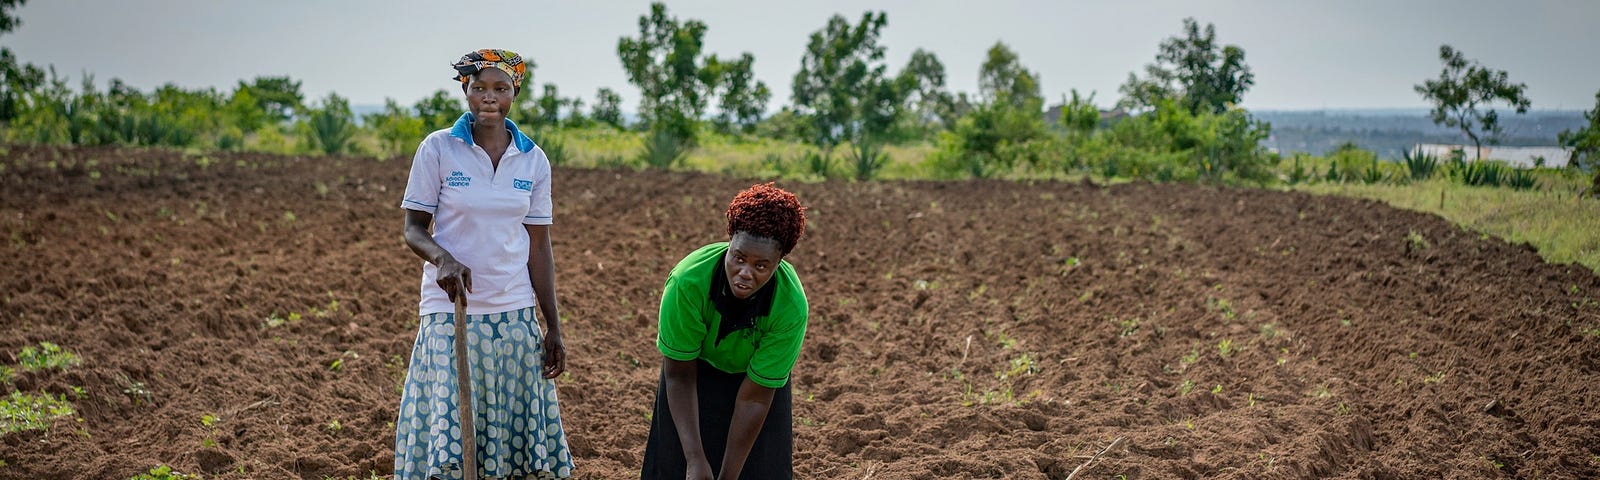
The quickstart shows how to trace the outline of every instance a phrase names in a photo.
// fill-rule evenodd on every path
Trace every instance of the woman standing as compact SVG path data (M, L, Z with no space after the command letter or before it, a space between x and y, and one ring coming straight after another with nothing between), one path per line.
M480 475L495 478L566 478L571 476L572 461L562 427L554 380L565 368L549 230L553 217L550 164L544 152L507 119L527 65L512 51L483 49L466 54L454 66L470 109L450 128L433 132L421 142L414 158L402 205L405 210L404 242L425 262L421 282L420 323L405 382L396 426L395 479L461 478L462 450L454 344L455 322L466 320L472 411ZM454 300L463 294L466 299L466 319L454 318ZM533 310L536 305L548 326L542 333Z
M805 228L804 208L793 194L766 183L745 189L734 198L727 210L729 241L705 245L678 262L666 281L660 310L657 346L663 355L662 370L641 475L642 479L786 479L792 477L792 419L790 373L798 357L806 329L808 309L803 288L792 266L782 259L792 251Z

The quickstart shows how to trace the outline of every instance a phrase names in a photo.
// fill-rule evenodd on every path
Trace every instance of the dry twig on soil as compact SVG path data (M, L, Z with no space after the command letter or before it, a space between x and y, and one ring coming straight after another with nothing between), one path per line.
M1123 441L1123 437L1118 437L1110 444L1073 470L1066 478L1068 480L1072 480L1079 472L1087 467L1096 459L1108 451L1114 448Z

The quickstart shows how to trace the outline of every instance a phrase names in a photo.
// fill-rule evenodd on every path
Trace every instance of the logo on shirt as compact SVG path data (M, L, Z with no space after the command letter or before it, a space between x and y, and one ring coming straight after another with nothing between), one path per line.
M460 171L452 171L450 175L445 178L446 185L452 187L466 187L470 186L471 178Z
M531 191L532 184L531 180L513 179L513 187L518 190Z

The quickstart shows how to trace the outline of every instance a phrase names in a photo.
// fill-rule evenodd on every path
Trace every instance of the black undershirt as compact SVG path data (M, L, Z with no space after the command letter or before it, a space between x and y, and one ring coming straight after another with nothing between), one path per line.
M741 299L732 294L723 261L717 262L712 270L712 280L710 292L710 299L722 318L714 345L719 344L725 336L739 330L754 327L756 318L767 316L772 306L775 288L770 280L749 298Z

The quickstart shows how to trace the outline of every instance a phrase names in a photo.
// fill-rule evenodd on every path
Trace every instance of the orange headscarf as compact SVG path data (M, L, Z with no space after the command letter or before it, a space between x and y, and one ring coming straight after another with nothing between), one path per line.
M526 64L518 54L510 50L498 49L481 49L465 55L452 66L459 73L455 78L464 84L468 82L471 76L476 74L485 68L497 68L505 72L511 77L514 87L520 88L526 69Z

